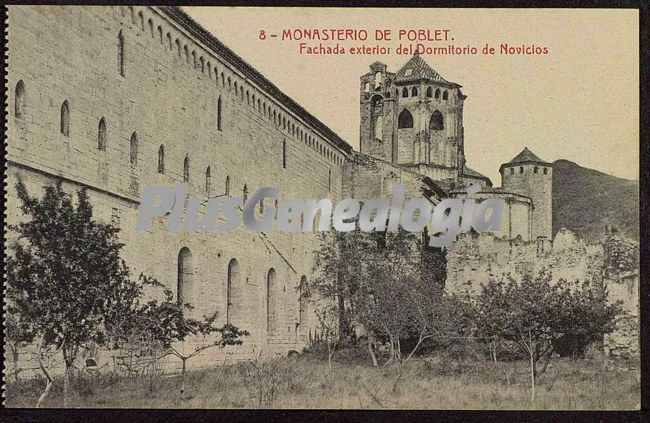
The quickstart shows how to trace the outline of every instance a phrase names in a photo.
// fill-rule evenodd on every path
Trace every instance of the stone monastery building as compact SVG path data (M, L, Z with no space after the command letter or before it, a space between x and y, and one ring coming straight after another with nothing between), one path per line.
M135 276L142 272L158 279L195 308L197 316L218 311L218 323L229 322L252 333L242 345L225 351L243 358L261 354L281 354L304 347L316 331L317 320L300 295L301 288L311 276L313 252L319 245L317 233L254 232L242 227L225 234L168 231L160 218L145 233L133 230L143 186L189 182L192 197L245 196L264 186L280 188L284 198L331 198L334 203L350 195L360 199L390 195L396 182L407 186L407 196L424 195L433 202L452 195L462 196L469 183L479 183L483 189L475 197L507 199L500 235L529 241L551 238L551 192L552 166L526 149L501 168L502 188L494 188L490 180L467 166L464 152L463 107L465 99L460 85L447 81L417 55L395 73L377 61L360 80L361 152L354 152L350 145L176 7L100 6L11 6L8 13L7 202L8 224L21 219L15 185L18 176L26 183L30 195L41 195L43 188L60 178L69 192L87 187L96 217L120 226L124 258Z

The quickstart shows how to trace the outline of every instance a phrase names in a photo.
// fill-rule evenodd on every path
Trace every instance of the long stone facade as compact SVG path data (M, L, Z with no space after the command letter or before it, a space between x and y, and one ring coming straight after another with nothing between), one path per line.
M202 198L224 195L241 196L266 186L281 188L283 198L329 198L338 202L342 192L342 169L351 147L177 8L147 7L12 6L8 8L8 39L7 204L8 224L22 219L14 185L20 176L32 195L41 195L43 187L60 178L70 193L86 186L97 218L116 222L122 230L123 255L133 274L148 273L194 305L196 315L218 312L217 324L228 321L252 333L240 347L227 352L243 357L279 354L305 346L316 329L316 317L299 301L300 283L311 276L313 251L318 245L317 234L271 232L263 234L241 228L229 233L187 233L167 230L160 220L144 232L133 231L143 186L189 183L191 196Z

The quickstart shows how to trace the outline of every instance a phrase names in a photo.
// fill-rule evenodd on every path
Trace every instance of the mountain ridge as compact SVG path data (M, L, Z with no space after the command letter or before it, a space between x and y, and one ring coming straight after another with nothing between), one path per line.
M561 159L554 162L552 195L553 201L553 234L563 227L574 232L581 238L591 241L599 241L609 229L616 233L639 241L639 181L622 178L606 174L597 170L587 168L568 160Z

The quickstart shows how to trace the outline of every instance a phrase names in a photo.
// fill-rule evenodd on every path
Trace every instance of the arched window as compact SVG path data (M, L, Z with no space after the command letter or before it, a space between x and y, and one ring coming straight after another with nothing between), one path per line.
M125 59L124 42L124 38L121 30L118 34L118 47L117 45L118 53L117 51L118 59L118 67L119 75L123 77L125 76Z
M405 109L399 114L398 121L398 128L413 128L413 118L411 113L406 109Z
M417 87L413 87L411 93L412 96L414 97L418 96L418 91Z
M426 97L431 98L433 95L433 89L432 87L428 87L426 91Z
M152 19L148 19L148 24L150 32L151 37L153 38L154 36L154 28Z
M15 106L14 115L15 117L20 119L24 118L25 114L26 106L26 95L24 82L21 79L17 84L15 90L15 99L14 108Z
M382 76L381 72L376 72L374 76L374 85L375 89L379 88L382 82Z
M190 172L189 156L185 156L184 162L183 165L183 182L189 182Z
M179 39L176 39L175 42L177 48L178 56L178 57L182 57L182 51Z
M189 58L189 50L187 45L185 45L184 48L184 53L186 61L186 63L189 63L190 59Z
M248 197L248 189L247 184L244 184L243 191L243 202L245 203Z
M144 17L142 11L139 11L138 14L138 18L139 16L141 30L143 31L145 30L144 23Z
M448 100L448 92L446 89L443 93L443 100Z
M217 102L217 128L220 132L222 129L222 100L220 95Z
M66 99L61 105L60 120L60 133L67 137L69 136L70 128L70 109L69 104Z
M227 286L226 299L227 297L226 322L229 324L233 324L233 322L238 321L235 318L238 311L236 308L239 297L237 290L239 289L239 270L238 261L234 258L230 260L228 265Z
M192 51L192 64L195 69L197 66L197 58L196 51Z
M544 168L543 170L543 174L546 175L548 174L548 168Z
M158 29L159 40L160 44L163 44L164 40L163 39L163 31L161 26L158 26L157 31Z
M444 121L443 116L440 111L436 110L432 113L429 124L429 130L431 131L436 130L440 130L444 129Z
M105 119L102 117L99 122L98 129L98 149L104 151L106 150L107 143L107 139L106 128Z
M191 301L190 295L192 286L193 270L192 255L188 247L183 247L179 252L178 256L177 299L178 303L181 304Z
M520 174L523 173L524 173L524 170L523 166L520 166Z
M438 99L440 98L440 89L438 89L440 88L436 89L435 94L435 98Z
M164 174L165 165L164 164L165 157L163 156L165 155L164 150L164 146L160 145L158 153L158 173L160 174Z
M136 165L137 163L138 147L138 140L137 133L133 131L130 141L130 162L132 165Z
M266 292L267 332L271 332L275 329L277 317L276 310L277 295L276 288L276 273L275 269L271 268L268 272L267 277Z
M203 74L205 71L205 59L201 56L199 59L200 69Z
M225 185L225 195L229 195L230 193L230 177L228 176L226 176Z
M538 173L538 166L534 166L534 173Z
M282 163L283 169L286 169L287 167L287 145L286 140L283 140L282 155Z
M166 35L167 41L170 51L173 50L173 47L171 35L172 34L168 33Z
M402 97L404 98L408 97L408 88L406 87L405 86L402 90Z
M307 329L308 324L307 317L308 319L307 298L306 299L307 292L307 278L304 274L301 278L299 288L299 329L303 334Z
M205 174L205 186L206 194L208 195L210 194L211 184L211 169L209 165L206 169Z

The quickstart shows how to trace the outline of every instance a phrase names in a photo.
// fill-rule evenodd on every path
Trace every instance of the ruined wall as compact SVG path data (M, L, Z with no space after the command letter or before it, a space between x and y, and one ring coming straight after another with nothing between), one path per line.
M471 233L460 235L457 241L449 247L447 255L447 289L455 292L466 291L480 293L481 285L492 279L499 279L508 274L517 280L528 274L534 275L544 268L550 268L553 280L565 279L569 281L582 280L594 280L596 275L602 273L603 253L599 246L589 245L579 240L569 231L560 230L552 243L547 240L525 241L521 239L498 238L489 233L477 234Z
M629 257L639 253L618 253L624 248L619 248L612 254L611 243L603 245L588 244L577 238L572 232L561 228L552 242L547 240L525 241L520 239L498 238L488 233L478 234L471 233L459 235L458 240L447 249L447 277L445 289L449 292L468 292L474 295L480 293L482 285L491 280L499 280L508 274L516 280L521 280L525 274L534 275L546 268L551 271L552 280L587 281L605 284L611 302L622 300L625 315L619 317L614 332L605 335L604 344L606 353L617 356L628 356L639 355L639 288L638 265Z
M621 301L625 314L617 319L615 329L611 334L606 334L604 340L605 352L611 356L622 357L638 356L639 352L640 316L639 312L640 304L640 296L639 276L638 272L631 271L613 278L606 278L605 281L608 289L609 297L612 302L617 301Z
M205 198L229 192L231 196L241 196L245 186L250 193L263 186L280 188L284 198L340 198L342 189L342 166L347 154L313 117L297 107L288 107L290 99L242 74L242 65L224 59L224 51L216 51L163 9L146 7L10 6L8 10L8 105L7 138L8 180L7 209L9 224L21 219L14 186L18 176L23 178L31 195L41 194L43 185L52 184L55 177L62 178L69 193L86 186L94 208L95 217L118 222L124 247L123 256L135 275L144 272L157 278L169 288L176 290L179 251L184 247L190 248L193 273L187 296L196 307L196 314L219 312L218 323L226 323L228 265L236 259L239 275L232 278L234 324L252 333L242 347L220 352L213 350L205 354L206 362L222 362L224 353L238 359L259 354L282 354L305 345L317 322L313 315L299 322L298 285L302 276L311 277L312 251L318 244L314 234L255 233L242 228L230 233L199 234L167 231L159 221L142 234L133 231L142 187L159 183L171 187L183 181L185 157L189 162L190 195ZM275 325L267 329L267 276L271 268L277 273L275 288L271 292ZM26 90L24 114L16 118L14 109L15 87L22 80ZM69 135L60 132L61 107L65 100L69 105ZM99 122L103 117L106 125L106 149L98 148ZM123 37L124 76L119 73L118 36ZM164 173L157 172L160 145L164 146ZM137 153L134 161L130 142L136 133ZM221 124L217 124L219 98L221 102Z

